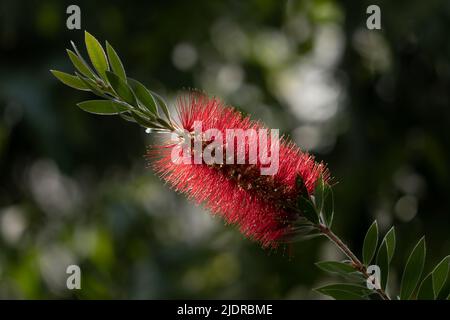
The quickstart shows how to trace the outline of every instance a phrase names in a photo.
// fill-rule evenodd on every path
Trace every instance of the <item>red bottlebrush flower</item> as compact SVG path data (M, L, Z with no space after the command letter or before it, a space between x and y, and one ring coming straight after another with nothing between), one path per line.
M183 193L197 204L202 204L215 215L221 216L228 223L237 225L241 232L246 236L257 241L264 247L276 247L296 234L294 224L299 218L299 213L292 209L295 205L299 192L296 182L298 176L301 177L309 194L313 192L316 182L321 175L326 182L329 176L325 166L316 162L313 157L303 152L293 143L282 136L279 140L278 170L273 175L262 175L261 170L265 165L258 159L255 163L227 164L224 158L223 164L209 163L204 160L197 164L193 161L186 163L182 161L181 155L174 160L172 153L177 146L173 141L151 148L148 155L152 162L152 167L174 190ZM177 109L181 128L193 136L196 121L201 121L203 134L210 129L216 129L223 133L223 150L230 142L230 138L224 133L230 129L250 130L267 130L261 123L244 116L233 108L226 106L217 98L209 98L197 92L178 98ZM251 143L261 142L262 138L258 136L256 140L245 139L245 148L243 152L247 161L250 156ZM274 140L269 138L266 144L269 149ZM234 157L238 155L238 148L234 146ZM194 152L190 152L188 158L194 158Z

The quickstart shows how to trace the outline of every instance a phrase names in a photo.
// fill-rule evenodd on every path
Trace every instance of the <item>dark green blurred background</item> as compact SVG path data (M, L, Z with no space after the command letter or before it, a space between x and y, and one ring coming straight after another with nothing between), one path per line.
M408 252L423 233L428 237L428 269L450 251L450 195L449 191L450 133L450 4L449 0L409 1L275 1L177 1L79 1L83 27L103 42L107 40L119 51L128 73L172 101L180 89L194 87L215 95L286 133L302 147L328 163L337 182L335 230L359 253L366 229L376 217L383 232L393 223L398 231L398 254L394 257L391 288L395 290ZM166 187L147 167L143 156L151 138L140 128L117 117L98 117L83 112L74 105L91 95L68 88L53 78L48 69L74 71L65 53L71 39L84 49L83 32L66 29L66 8L74 1L0 1L0 298L324 298L310 289L331 280L312 264L317 260L339 258L339 253L322 238L295 244L291 258L286 250L268 251L245 239L234 228L226 226ZM77 263L82 269L81 291L66 289L66 266ZM382 31L366 29L366 7L378 3L382 13Z

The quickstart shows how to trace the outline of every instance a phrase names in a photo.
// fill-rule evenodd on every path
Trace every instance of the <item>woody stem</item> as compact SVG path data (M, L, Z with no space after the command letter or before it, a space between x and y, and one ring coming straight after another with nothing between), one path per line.
M321 233L324 235L332 242L352 261L352 265L354 269L362 273L365 278L369 279L371 275L367 273L366 267L364 265L340 238L335 234L334 234L330 228L322 224L317 225L317 226ZM383 289L384 288L380 288L375 290L383 300L390 300L390 298Z

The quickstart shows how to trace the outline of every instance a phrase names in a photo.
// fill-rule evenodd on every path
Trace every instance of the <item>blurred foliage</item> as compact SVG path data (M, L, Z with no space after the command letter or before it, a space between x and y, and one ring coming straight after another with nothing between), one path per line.
M173 101L180 89L195 87L217 96L290 135L302 147L328 163L336 182L336 230L357 252L361 251L365 231L373 219L377 218L382 234L394 223L398 232L398 254L393 260L392 289L399 281L400 271L415 240L425 233L428 246L427 270L450 251L449 225L450 99L450 28L450 2L445 0L419 1L343 1L321 0L179 1L80 1L82 27L103 41L108 40L120 54L129 74ZM340 256L325 240L317 239L270 252L243 238L234 228L225 226L166 187L146 166L143 155L152 138L137 126L115 117L95 117L80 110L74 105L90 96L61 85L50 73L49 69L72 70L64 51L72 40L82 44L83 30L71 31L66 28L66 9L73 1L24 1L2 0L0 6L0 298L323 298L309 289L328 282L312 263ZM82 290L67 291L65 269L70 264L79 264L82 271ZM366 9L369 4L379 4L382 12L382 31L366 30Z

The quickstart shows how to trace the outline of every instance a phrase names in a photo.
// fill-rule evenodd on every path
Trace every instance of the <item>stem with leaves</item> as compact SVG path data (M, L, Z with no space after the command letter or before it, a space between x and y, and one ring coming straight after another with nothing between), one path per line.
M365 279L372 281L372 275L368 274L366 268L356 256L340 238L336 235L335 235L331 229L324 225L317 226L322 234L324 235L332 242L349 258L352 263L352 267L358 272L362 273ZM384 300L390 300L389 296L388 296L384 290L380 287L375 289L380 296Z
M297 210L305 216L311 224L313 231L325 236L341 250L349 260L340 262L336 261L323 261L316 263L319 268L334 275L338 274L351 282L328 285L315 290L337 299L371 299L376 298L386 300L391 299L386 292L391 261L394 255L396 244L396 238L394 226L387 232L379 245L378 223L374 221L367 231L363 244L362 261L348 247L331 229L334 213L334 203L332 187L319 177L313 194L309 196L302 180L299 176L297 182L300 192L297 204ZM396 297L401 300L418 299L446 299L450 296L445 288L450 268L450 256L446 256L421 282L426 252L425 240L423 236L412 250L405 267L400 287L400 294ZM370 272L374 266L378 267L379 274ZM376 265L370 265L375 257ZM373 286L365 286L369 281Z
M54 76L67 85L78 90L89 91L104 99L85 101L77 104L82 110L92 113L102 115L118 115L128 121L136 122L148 130L159 132L172 132L180 130L172 120L167 105L162 97L154 92L149 90L140 82L127 76L121 60L111 45L106 41L106 53L96 38L85 31L85 41L88 54L92 63L93 68L86 62L73 42L71 42L74 51L67 50L70 59L77 70L74 75L55 70L51 70ZM163 115L159 115L161 110Z

